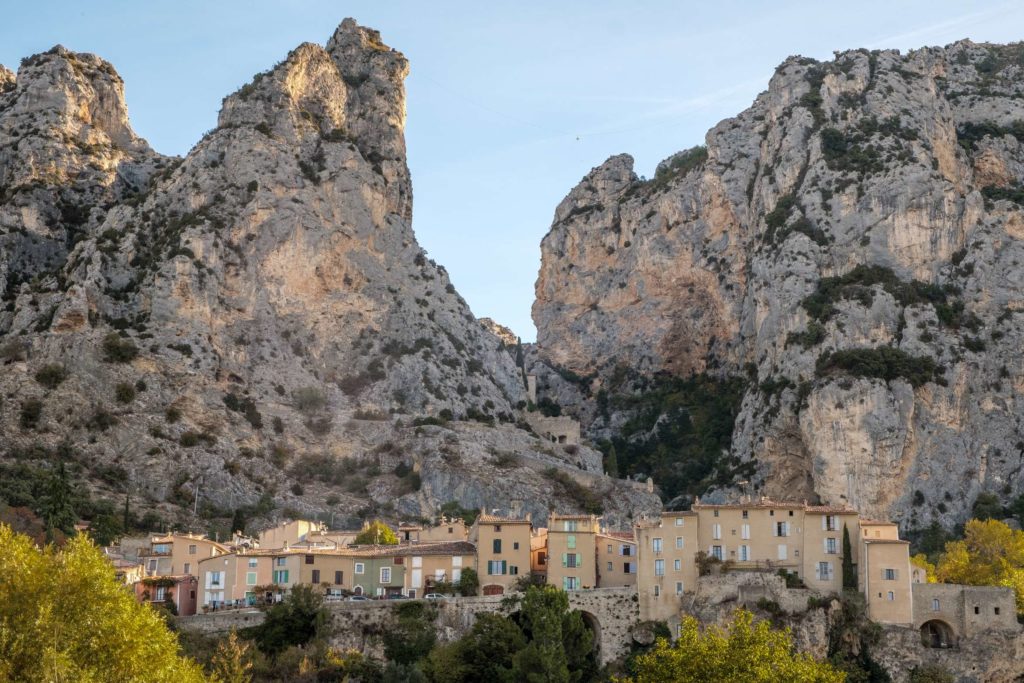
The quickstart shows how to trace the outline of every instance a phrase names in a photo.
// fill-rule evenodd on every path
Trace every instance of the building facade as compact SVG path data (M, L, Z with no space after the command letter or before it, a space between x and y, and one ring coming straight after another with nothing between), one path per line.
M516 582L531 570L531 536L532 524L529 516L524 518L504 517L481 513L474 522L469 533L469 541L476 546L476 569L483 595L495 595L507 593Z
M166 576L187 575L198 576L200 560L231 552L228 547L203 536L190 534L172 534L164 536L156 536L152 538L148 549L139 551L139 561L145 568L146 576Z
M596 567L597 545L597 534L601 531L598 517L594 515L564 515L549 513L547 540L547 583L567 590L575 590L596 588L598 584Z

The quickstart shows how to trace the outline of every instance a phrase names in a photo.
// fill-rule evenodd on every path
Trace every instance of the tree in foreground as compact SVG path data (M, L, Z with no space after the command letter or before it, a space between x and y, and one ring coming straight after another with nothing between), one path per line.
M114 570L87 536L75 536L61 551L50 547L40 550L29 538L13 532L7 525L0 525L0 680L35 682L54 681L149 683L187 683L205 681L200 665L179 655L178 641L153 610L141 604L115 579Z
M217 683L249 683L252 679L252 672L253 666L249 656L249 647L247 643L238 639L236 631L232 629L227 638L219 643L211 664L212 678Z
M398 545L399 541L397 536L394 531L381 520L374 520L361 531L356 537L352 543L356 545Z
M936 565L935 574L938 582L1010 587L1015 590L1018 614L1024 613L1024 532L1012 529L1004 523L995 519L983 520L971 519L965 526L965 538L961 541L948 542Z
M673 644L659 638L653 650L636 658L636 677L626 680L632 683L706 683L710 681L744 681L748 683L844 683L845 675L827 663L821 663L804 654L796 653L788 630L774 630L767 621L754 622L752 613L737 609L731 623L723 628L711 626L701 632L697 620L691 617L684 618L679 639Z
M299 584L291 589L284 601L276 604L267 609L264 621L259 625L244 630L242 635L253 640L261 651L274 658L288 648L294 646L303 646L322 634L328 621L329 617L323 605L323 596L310 586Z

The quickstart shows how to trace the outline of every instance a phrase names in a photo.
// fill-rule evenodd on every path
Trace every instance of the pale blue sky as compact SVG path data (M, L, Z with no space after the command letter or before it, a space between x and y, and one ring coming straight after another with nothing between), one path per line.
M530 309L539 261L539 242L548 229L555 205L587 171L611 155L627 151L637 159L637 172L650 176L659 159L702 141L707 128L746 107L765 86L776 65L790 54L829 59L833 50L861 47L906 49L970 38L976 41L1009 42L1024 39L1024 3L923 0L791 1L521 2L278 1L179 0L175 2L39 1L5 3L0 34L0 63L15 69L20 58L60 43L72 50L97 53L113 63L125 80L130 114L136 131L164 154L184 154L215 122L221 98L276 62L301 41L324 43L346 15L381 31L384 41L409 57L407 138L414 188L414 229L430 256L447 267L455 285L478 316L490 316L511 327L527 341L534 338Z

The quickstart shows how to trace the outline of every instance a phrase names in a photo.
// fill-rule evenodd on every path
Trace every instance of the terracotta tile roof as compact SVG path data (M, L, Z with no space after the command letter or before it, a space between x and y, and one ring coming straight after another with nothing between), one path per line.
M521 518L506 517L488 514L484 514L480 514L477 518L477 523L494 524L531 524L531 519Z
M842 505L810 505L805 508L805 512L812 513L844 515L856 515L858 514L856 510Z
M859 522L861 526L896 526L896 523L894 522L883 520L874 520L865 518L861 518Z
M436 555L471 555L476 553L476 545L467 541L454 541L451 542L403 544L396 546L353 546L343 550L329 551L330 554L346 555L356 557L386 557Z
M636 542L634 533L631 531L605 531L596 535L600 536L635 542Z
M712 509L771 509L802 510L807 513L830 514L858 514L855 509L842 505L810 505L805 502L785 501L776 501L765 497L754 500L721 504L714 504L695 502L692 506L693 510Z
M568 520L584 520L588 521L592 519L598 519L598 515L580 514L567 514L551 513L549 516L549 525L551 519Z
M892 539L867 538L863 539L864 543L869 544L910 544L910 540Z

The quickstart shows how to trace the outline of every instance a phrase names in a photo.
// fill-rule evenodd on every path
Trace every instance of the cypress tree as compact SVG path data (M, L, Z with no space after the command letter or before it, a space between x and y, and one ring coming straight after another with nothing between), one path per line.
M848 528L844 522L843 537L842 581L843 589L857 589L857 578L852 559L852 548Z
M618 478L619 476L616 450L614 445L611 445L605 457L604 467L608 476L614 478Z
M59 530L67 534L72 534L75 521L75 514L72 502L72 492L71 485L63 461L50 478L41 512L47 528L48 539L53 540L53 531Z

